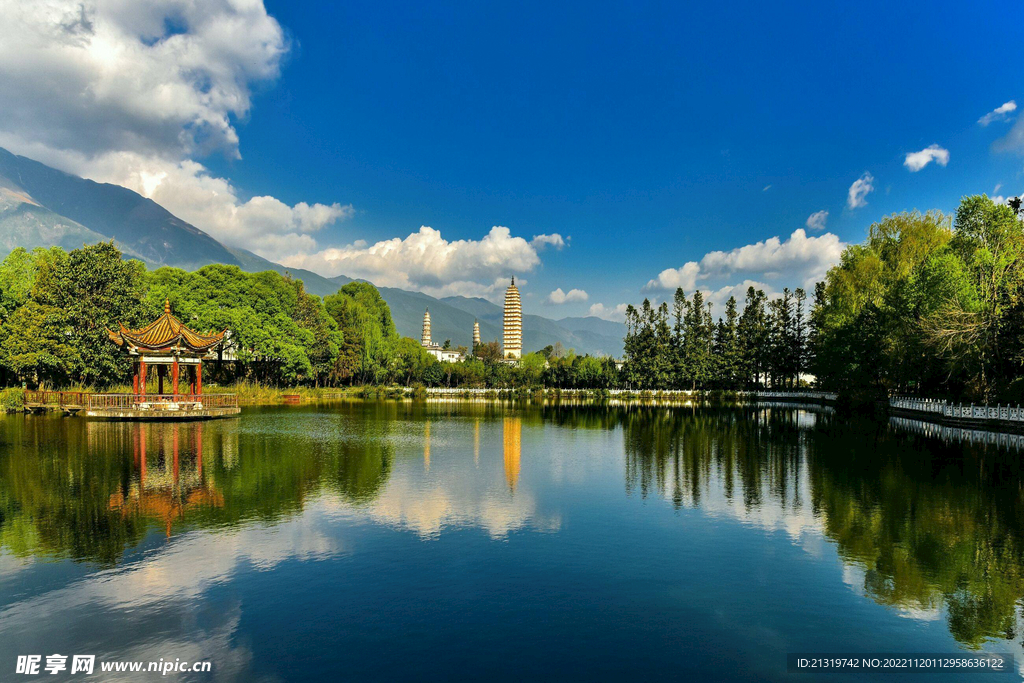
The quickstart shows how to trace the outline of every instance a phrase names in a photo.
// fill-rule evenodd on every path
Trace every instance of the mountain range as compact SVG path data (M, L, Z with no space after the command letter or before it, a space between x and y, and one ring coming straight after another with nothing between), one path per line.
M150 267L171 266L191 270L213 263L235 265L247 272L275 271L302 280L308 291L321 297L331 294L353 279L342 275L329 279L308 270L284 267L247 250L225 246L199 228L181 220L155 202L121 186L97 182L69 174L0 148L0 258L17 247L31 248L57 246L69 249L112 239L127 257L140 259ZM470 346L474 321L479 321L483 341L501 340L502 308L487 299L456 296L439 299L423 293L379 286L382 297L388 302L399 334L419 339L424 310L430 309L433 339L439 343L449 338L455 346ZM524 352L559 343L580 353L621 357L625 325L593 317L569 317L555 320L525 313L523 317Z

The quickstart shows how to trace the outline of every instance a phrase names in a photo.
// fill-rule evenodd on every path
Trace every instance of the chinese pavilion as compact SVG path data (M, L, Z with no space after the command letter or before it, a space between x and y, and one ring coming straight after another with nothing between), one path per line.
M129 329L120 324L117 332L109 332L110 339L120 346L127 346L129 353L138 358L133 379L133 393L145 397L149 366L157 366L158 394L163 395L165 378L170 374L171 396L179 396L179 379L183 368L188 376L188 395L202 395L202 361L204 357L212 359L215 348L223 342L226 330L219 333L200 334L187 327L171 313L169 301L165 301L164 313L152 323L140 329Z
M216 357L217 349L225 343L226 330L216 333L199 333L189 328L171 313L169 301L165 301L163 314L147 326L133 330L120 323L117 331L108 331L110 339L118 345L126 348L135 361L132 395L93 395L86 415L104 417L131 418L140 417L174 418L185 417L214 417L238 412L236 396L220 394L204 397L202 389L202 361ZM151 366L155 366L158 380L158 393L147 397L147 380ZM165 395L165 382L170 379L170 392ZM181 382L183 378L187 384L186 390L182 391Z

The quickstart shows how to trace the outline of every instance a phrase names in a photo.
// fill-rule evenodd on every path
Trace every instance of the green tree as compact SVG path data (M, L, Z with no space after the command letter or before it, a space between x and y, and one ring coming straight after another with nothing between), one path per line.
M56 326L68 346L73 347L82 362L67 366L73 380L86 384L106 384L126 380L130 374L131 362L124 350L111 343L107 330L116 329L119 323L131 326L141 324L146 309L143 304L145 266L140 261L122 259L122 255L112 242L102 242L67 252L55 249L40 252L31 295L33 300L54 314L43 317L48 324Z
M337 294L326 297L324 301L327 312L336 322L343 336L343 344L336 364L335 377L348 383L370 383L379 382L389 376L390 364L398 340L398 336L387 304L373 285L365 282L351 282L342 287Z
M76 347L69 340L66 325L66 315L56 308L30 301L15 310L0 328L0 361L22 381L32 385L47 383L53 386L63 386L70 378L81 374L82 360Z

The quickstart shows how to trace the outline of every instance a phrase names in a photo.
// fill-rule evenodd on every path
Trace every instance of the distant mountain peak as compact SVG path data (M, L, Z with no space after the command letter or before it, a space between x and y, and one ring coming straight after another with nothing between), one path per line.
M353 279L343 275L328 279L307 270L285 267L243 249L228 248L200 229L180 219L155 202L127 188L80 178L0 148L0 253L0 257L16 247L60 246L68 250L112 238L127 256L142 260L151 266L171 266L191 270L214 263L238 266L248 272L275 271L302 280L308 292L321 296L331 295ZM389 305L399 333L418 340L425 308L430 307L434 337L452 340L453 345L471 346L474 320L479 322L483 341L501 340L501 306L480 297L455 296L438 299L423 293L380 287L381 295ZM593 318L552 320L525 312L523 319L524 350L530 352L559 342L582 353L621 356L625 326Z

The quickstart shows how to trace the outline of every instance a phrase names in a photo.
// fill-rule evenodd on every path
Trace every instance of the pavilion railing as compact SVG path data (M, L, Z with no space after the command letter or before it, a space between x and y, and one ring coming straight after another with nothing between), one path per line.
M237 395L213 393L208 394L87 394L88 410L109 410L122 409L145 410L192 410L210 408L238 407Z

